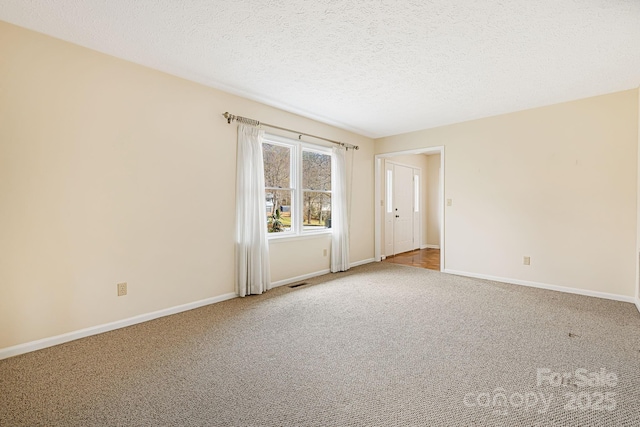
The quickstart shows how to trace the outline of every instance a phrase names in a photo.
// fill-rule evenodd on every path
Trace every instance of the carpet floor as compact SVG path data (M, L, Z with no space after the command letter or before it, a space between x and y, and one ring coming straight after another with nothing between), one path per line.
M640 425L640 315L632 304L448 275L433 271L380 262L309 280L309 284L295 288L280 287L261 295L228 301L0 361L0 426L275 426L636 426Z

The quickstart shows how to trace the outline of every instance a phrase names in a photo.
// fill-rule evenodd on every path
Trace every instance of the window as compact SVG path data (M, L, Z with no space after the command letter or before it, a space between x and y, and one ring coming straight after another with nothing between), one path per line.
M331 152L328 148L270 135L265 135L263 146L265 177L265 202L266 218L270 235L292 235L329 230L331 226Z

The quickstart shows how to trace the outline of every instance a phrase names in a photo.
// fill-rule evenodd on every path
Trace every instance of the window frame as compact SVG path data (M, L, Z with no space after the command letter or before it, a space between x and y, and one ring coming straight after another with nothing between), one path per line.
M287 147L291 149L290 166L291 170L290 175L291 197L292 201L291 206L291 231L271 233L267 232L267 239L274 240L304 238L311 236L332 234L332 228L324 228L315 230L305 229L303 223L303 195L304 191L303 184L303 151L309 151L329 155L331 159L331 163L333 166L333 153L331 147L319 145L271 134L265 133L262 143ZM331 180L331 190L321 192L333 195L334 177L332 175ZM265 193L271 188L265 185ZM333 197L331 200L331 208L333 212Z

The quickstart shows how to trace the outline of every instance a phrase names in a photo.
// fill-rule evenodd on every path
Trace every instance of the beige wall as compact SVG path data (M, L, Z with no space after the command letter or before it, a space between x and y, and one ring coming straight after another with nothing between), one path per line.
M638 135L638 89L622 92L380 139L376 141L376 154L436 146L445 146L445 198L452 198L452 206L445 207L445 267L449 270L632 297L635 293L637 165ZM531 266L523 266L523 256L531 256Z
M0 22L0 250L0 349L27 342L233 292L236 125L228 125L220 114L227 111L361 146L354 159L352 215L351 262L373 258L373 140L39 34ZM328 247L327 236L309 240L281 242L273 246L273 280L281 280L329 268L329 257L322 256L322 248ZM116 298L116 283L129 282L129 296Z
M441 213L440 198L440 176L441 158L440 154L427 155L427 167L428 175L427 179L428 191L427 213L428 217L427 225L428 229L427 233L428 239L426 243L431 246L440 246L440 217Z

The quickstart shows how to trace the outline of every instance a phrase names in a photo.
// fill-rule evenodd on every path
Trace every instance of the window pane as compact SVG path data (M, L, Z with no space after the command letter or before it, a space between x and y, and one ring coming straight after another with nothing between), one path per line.
M414 212L419 212L420 193L419 192L420 189L419 184L419 175L414 175Z
M387 170L386 183L386 212L388 213L392 213L392 185L393 171L391 170Z
M330 193L315 192L303 191L303 227L305 230L309 230L331 228L331 197Z
M290 180L291 168L291 148L267 143L263 143L264 170L265 174L265 187L286 188L291 188Z
M271 233L291 231L292 226L291 209L292 204L291 199L292 194L290 190L266 190L266 215L268 232Z
M331 191L331 156L328 154L324 154L311 151L303 151L303 189L310 190Z

